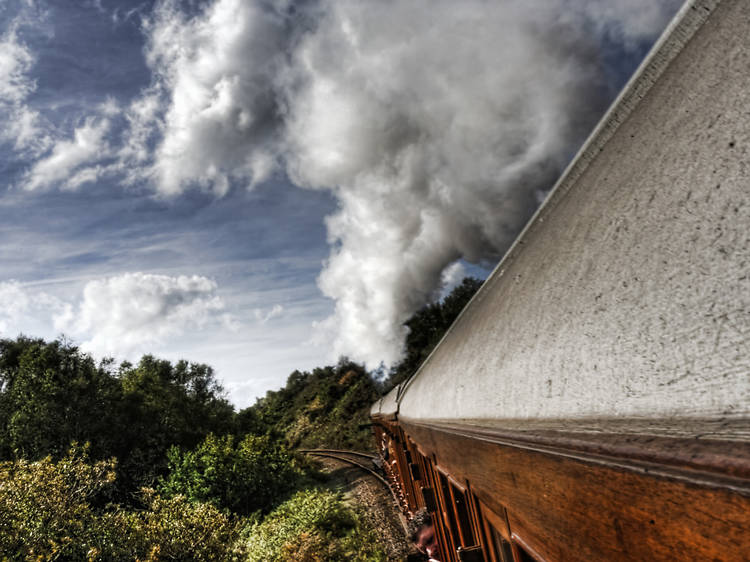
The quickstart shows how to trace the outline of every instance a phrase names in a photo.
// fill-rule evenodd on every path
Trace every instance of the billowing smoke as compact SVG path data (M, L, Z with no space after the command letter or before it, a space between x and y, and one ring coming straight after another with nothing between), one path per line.
M350 354L371 364L397 361L406 332L403 322L439 290L442 270L460 258L473 262L498 258L536 206L535 191L548 188L602 108L603 88L593 45L571 24L556 22L552 13L530 12L524 3L336 3L327 13L316 32L305 37L294 54L287 126L289 172L298 185L335 190L341 209L327 221L333 251L318 283L325 294L336 300L336 313L323 326L336 331L336 352Z
M217 0L201 15L187 20L172 3L164 4L150 30L149 61L158 72L158 86L170 96L154 166L159 188L171 194L194 181L223 194L232 179L243 178L252 185L265 180L280 162L293 182L304 188L332 190L340 202L338 211L327 219L331 254L318 281L322 292L336 301L335 314L317 327L332 334L333 354L345 354L373 365L399 360L406 331L404 320L440 291L443 271L461 258L470 262L498 260L537 205L539 193L548 189L601 113L611 94L597 53L604 40L630 49L659 31L675 8L675 1L632 0L625 2L557 0L543 3L512 0L500 2L415 0L408 2L330 1L296 11L291 4Z
M334 333L335 350L374 365L398 361L406 332L403 322L440 289L442 271L460 258L472 262L499 259L539 202L537 195L552 184L601 113L609 95L597 51L603 37L632 45L660 30L671 7L652 2L589 2L331 2L314 31L305 35L295 47L285 76L287 161L289 175L300 186L334 190L341 207L327 222L332 253L318 281L322 291L336 301L335 315L319 326Z
M334 315L318 326L331 334L334 354L345 354L374 366L399 360L406 330L402 324L416 309L439 294L445 271L460 259L475 263L495 261L501 256L601 114L613 93L601 52L626 54L655 38L680 0L501 0L411 0L407 1L321 0L317 2L214 0L188 16L177 1L162 1L145 27L148 38L146 57L154 82L125 112L130 127L121 144L119 169L132 177L148 178L162 194L177 194L193 184L221 195L238 182L252 187L282 172L302 188L330 190L339 200L339 209L326 220L332 252L319 278L320 289L336 303Z

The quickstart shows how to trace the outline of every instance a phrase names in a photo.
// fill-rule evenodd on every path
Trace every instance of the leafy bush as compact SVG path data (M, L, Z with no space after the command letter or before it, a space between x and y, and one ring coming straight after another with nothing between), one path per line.
M268 515L262 522L252 524L243 531L243 538L236 544L235 555L251 562L319 562L331 562L355 560L376 562L385 560L385 555L378 545L373 531L366 526L362 517L344 504L340 495L327 491L310 489L299 492Z
M144 498L145 510L134 512L126 511L115 505L101 505L115 479L115 460L89 463L86 448L75 447L56 464L48 457L35 463L23 460L0 463L0 560L188 560L207 561L227 559L232 545L237 538L237 524L210 504L193 504L181 496L164 500L152 491L147 491Z
M161 497L152 490L145 490L145 498L148 508L141 512L130 512L122 513L120 519L124 528L128 529L129 539L126 549L121 549L119 558L124 558L126 553L133 559L154 561L161 560L189 560L199 562L209 562L228 559L233 544L238 537L238 527L235 521L211 504L190 502L182 495L167 499ZM110 556L103 556L103 560L110 559Z
M159 489L164 495L171 496L181 494L192 501L209 502L221 509L225 509L240 515L248 515L256 511L267 511L290 493L298 482L300 475L294 464L293 457L267 437L249 435L236 445L232 436L217 437L211 434L193 450L183 451L173 446L168 452L169 474L160 484Z
M20 461L0 463L0 552L11 559L39 558L44 559L66 558L71 559L85 559L90 549L96 547L97 515L91 504L99 496L114 482L115 461L101 461L94 464L87 464L87 450L80 448L72 448L68 455L56 464L49 457L37 462Z

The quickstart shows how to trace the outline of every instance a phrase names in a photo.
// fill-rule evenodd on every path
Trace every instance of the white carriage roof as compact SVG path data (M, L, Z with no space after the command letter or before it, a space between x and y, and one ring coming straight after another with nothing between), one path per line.
M618 418L747 418L750 411L750 68L750 25L745 0L688 1L559 181L554 190L488 280L411 381L400 398L400 417L412 419L501 419L532 420Z

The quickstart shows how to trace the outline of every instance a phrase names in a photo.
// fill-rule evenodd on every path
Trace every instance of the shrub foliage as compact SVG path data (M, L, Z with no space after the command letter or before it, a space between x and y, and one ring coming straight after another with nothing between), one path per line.
M169 475L161 483L158 490L167 496L183 495L191 501L208 502L219 508L241 515L248 515L256 511L267 511L294 488L299 478L299 472L295 469L292 456L278 444L271 441L269 437L249 435L236 444L233 435L218 437L211 434L193 450L184 450L174 447L168 451Z
M237 523L210 504L192 503L182 496L164 500L151 490L144 490L144 510L128 511L117 505L101 503L115 480L114 460L90 462L85 448L73 448L62 460L55 462L49 457L33 462L24 460L0 462L0 558L10 560L192 560L208 561L226 559L238 534Z
M299 492L272 512L261 522L250 525L243 533L244 537L238 543L234 552L250 562L282 562L295 561L299 562L378 561L385 561L385 555L379 546L372 530L365 525L361 516L343 502L340 494L318 489L312 489Z

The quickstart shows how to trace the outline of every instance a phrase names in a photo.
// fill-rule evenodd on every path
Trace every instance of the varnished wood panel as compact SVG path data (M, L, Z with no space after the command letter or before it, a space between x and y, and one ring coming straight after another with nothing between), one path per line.
M641 467L626 468L625 461L608 463L598 458L590 462L553 451L544 452L505 443L501 444L454 433L446 429L401 421L406 434L456 478L468 480L476 496L491 509L501 513L503 506L507 507L511 533L515 533L549 562L556 560L700 560L745 561L750 550L750 488L735 477L729 486L724 486L719 478L713 485L691 483L689 475L682 479L650 474ZM731 470L736 475L744 470Z

